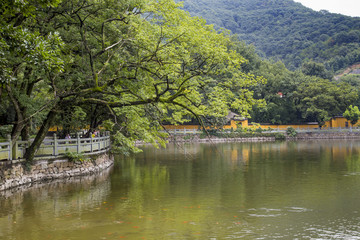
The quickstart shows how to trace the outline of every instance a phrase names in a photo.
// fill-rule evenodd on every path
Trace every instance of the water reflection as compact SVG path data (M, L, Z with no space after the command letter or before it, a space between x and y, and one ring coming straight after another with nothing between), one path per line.
M47 236L37 235L39 230L48 228L50 232L55 228L59 229L70 230L79 223L71 224L71 219L75 216L79 216L86 211L95 207L102 203L110 193L110 183L108 180L112 169L109 169L95 175L90 176L74 177L52 181L47 183L36 183L0 192L1 199L0 202L0 237L12 236L11 239L41 239L50 238L51 234L49 232ZM66 222L68 218L70 221Z
M67 184L60 182L39 185L24 191L3 194L0 203L0 238L9 239L199 239L295 239L360 239L360 202L360 141L304 141L302 142L200 144L169 145L167 149L157 150L151 147L144 147L143 153L129 158L117 157L113 170L101 176L87 180L82 178Z

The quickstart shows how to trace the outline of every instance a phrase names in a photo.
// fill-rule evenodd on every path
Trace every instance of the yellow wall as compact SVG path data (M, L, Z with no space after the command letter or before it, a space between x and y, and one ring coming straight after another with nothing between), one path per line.
M222 128L227 129L229 129L234 128L232 129L237 129L237 124L241 122L244 128L245 124L247 128L247 126L248 120L241 121L237 121L231 120L230 125L226 125Z
M261 127L263 129L269 129L267 128L276 129L285 130L289 127L292 127L296 129L304 129L315 128L319 128L319 125L317 124L308 124L290 125L286 125L260 124L259 127ZM236 126L232 128L236 129L236 128L237 123L239 126L241 123L242 127L244 127L255 126L253 125L248 123L248 120L238 121L231 120L231 126ZM327 123L326 125L328 125Z
M263 124L258 125L263 129L269 129L267 128L285 130L289 127L292 127L296 129L308 129L319 128L319 124L303 124L295 125L297 124L289 125L277 125ZM343 117L335 117L328 121L324 123L326 124L322 127L324 128L331 127L336 128L341 127L345 128L346 126L346 122L348 122L348 126L351 126L350 122ZM233 120L231 120L230 125L226 125L222 128L227 129L237 129L237 126L248 127L255 126L253 125L248 123L248 122L247 118L246 120L237 121ZM165 125L164 127L169 130L178 129L197 129L201 126L197 125ZM360 119L357 124L359 124L360 126Z
M330 123L331 127L337 128L338 127L346 127L346 123L348 123L348 127L351 126L350 120L349 122L346 118L342 117L335 117L331 119Z

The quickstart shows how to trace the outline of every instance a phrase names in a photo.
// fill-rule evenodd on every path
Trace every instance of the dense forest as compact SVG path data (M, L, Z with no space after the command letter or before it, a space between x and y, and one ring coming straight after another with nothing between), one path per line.
M242 65L242 70L246 73L264 77L266 80L266 84L259 84L251 87L254 93L254 98L265 101L265 104L256 103L250 111L250 121L260 123L284 124L308 122L317 122L321 125L332 117L342 115L350 105L359 105L359 93L360 75L354 74L345 75L337 80L327 79L328 73L323 64L313 62L309 62L303 65L300 70L292 71L288 70L282 61L263 60L256 52L255 48L242 42L236 42L236 50L249 61Z
M217 29L225 28L238 35L239 39L255 46L257 51L261 56L283 61L289 69L294 70L300 67L305 62L311 60L316 62L323 63L328 71L335 72L355 63L360 62L360 17L356 18L337 14L330 13L324 10L317 12L291 0L184 0L184 9L190 12L194 16L200 16L206 19L209 24L213 24Z

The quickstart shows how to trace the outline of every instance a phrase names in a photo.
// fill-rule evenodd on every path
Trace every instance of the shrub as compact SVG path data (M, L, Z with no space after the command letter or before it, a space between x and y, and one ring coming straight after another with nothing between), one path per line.
M208 137L208 136L205 131L202 131L202 132L199 137L200 139L204 139Z
M245 130L242 126L238 126L236 130L234 131L238 133L245 132Z
M297 135L297 131L292 127L288 127L286 131L287 136L294 137L298 136Z
M208 130L207 131L209 135L215 135L213 136L217 135L220 130L213 128Z
M66 150L65 155L68 159L70 162L74 162L78 161L82 162L85 161L85 158L83 154L81 153L71 152L67 151Z
M0 126L0 138L2 138L6 139L7 137L7 135L11 134L12 126L13 125L2 125L4 126Z
M280 133L275 133L275 140L285 140L286 138L284 134Z
M186 140L190 140L194 139L194 135L190 134L188 134L184 136L183 139Z

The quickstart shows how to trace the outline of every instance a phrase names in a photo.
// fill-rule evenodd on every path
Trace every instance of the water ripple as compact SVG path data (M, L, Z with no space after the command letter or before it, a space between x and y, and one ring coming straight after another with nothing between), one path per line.
M288 212L299 212L297 213L305 212L309 212L313 210L305 208L299 207L288 207L286 208Z
M345 177L350 176L360 176L360 172L354 172L350 173L344 174Z

